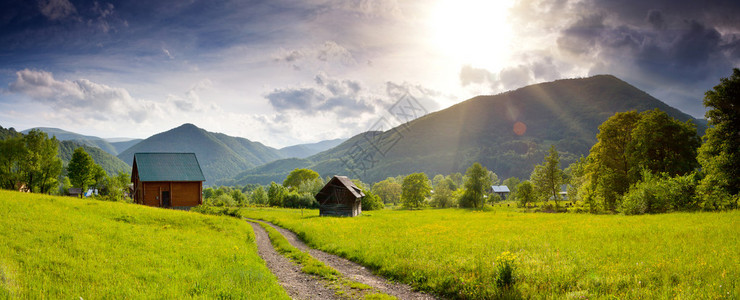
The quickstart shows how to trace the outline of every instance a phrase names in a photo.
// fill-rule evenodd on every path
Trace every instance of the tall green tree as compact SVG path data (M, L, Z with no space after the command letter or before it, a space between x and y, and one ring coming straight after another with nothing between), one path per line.
M283 186L287 188L291 191L296 190L300 185L302 183L306 181L313 180L320 177L318 173L312 170L308 169L297 168L290 172L290 173L283 182Z
M546 202L550 199L554 200L557 208L559 204L561 185L564 181L563 171L559 168L559 155L554 145L552 145L542 165L537 165L531 175L530 181L532 182L534 192L541 201Z
M489 171L479 163L476 162L467 169L466 175L467 179L464 183L464 192L460 204L461 207L479 208L483 207L486 190L491 187L492 180Z
M616 114L599 126L598 143L592 147L584 168L570 175L570 180L580 185L577 196L591 207L591 211L600 206L603 210L615 212L621 204L623 195L629 190L630 186L642 180L643 168L653 173L665 173L671 176L683 175L693 171L698 165L695 158L699 141L694 124L681 122L656 109L638 114L634 111Z
M402 190L402 185L396 181L394 177L389 177L386 179L381 181L374 184L371 190L382 199L384 203L388 204L391 203L395 205L399 203L400 201Z
M706 92L703 103L709 109L705 115L711 127L707 129L704 139L704 143L699 150L698 158L705 176L699 184L698 191L705 209L722 209L730 207L737 207L740 190L740 69L734 67L732 75L728 78L722 78L719 85L715 86L712 90ZM730 200L734 195L734 201Z
M81 147L74 150L74 152L67 168L67 173L73 187L80 188L84 191L92 184L94 183L94 166L95 164L91 156Z
M258 187L252 191L251 196L253 203L258 204L267 204L268 202L268 197L263 187L261 186Z
M641 116L635 111L617 113L599 126L599 132L597 136L597 142L589 152L589 163L586 167L589 184L585 189L594 193L584 197L590 197L602 205L604 210L615 211L623 194L628 190L631 183L629 176L630 167L626 151L628 145L632 139L632 132Z
M92 168L92 182L91 187L100 191L104 188L108 177L106 171L99 165L95 163L93 163Z
M63 167L62 162L57 156L59 143L55 137L49 139L46 133L39 130L33 129L23 138L26 150L25 155L20 168L23 170L23 180L31 192L35 192L46 193L58 187L58 179Z
M518 202L520 207L527 207L529 203L534 203L535 198L534 195L533 187L530 181L526 180L518 184L516 191L516 198Z
M647 169L654 173L665 173L671 176L684 175L693 171L699 166L697 159L697 150L701 144L700 139L697 134L696 127L691 121L681 122L671 117L665 112L656 109L641 113L639 121L631 133L632 139L625 149L630 167L629 171L631 180L640 179L642 170Z
M0 140L0 188L7 189L18 189L23 178L22 167L23 160L26 156L27 149L25 147L23 137L19 135L4 140Z
M432 195L431 205L438 208L447 208L455 206L453 191L451 188L454 184L451 179L445 178L440 181L435 187L433 197Z
M267 192L269 206L283 206L283 201L287 193L287 189L285 187L272 181Z
M461 173L457 172L449 175L448 176L452 181L455 185L455 189L457 189L463 186L463 176Z
M514 197L511 199L515 199L516 197L517 188L521 181L519 178L515 177L510 177L503 181L503 185L507 186L509 188L510 194Z
M105 176L104 191L106 198L112 201L125 201L125 193L128 189L128 185L130 182L130 174L125 172L119 172L113 176Z
M418 208L422 207L427 196L429 196L431 190L430 181L425 173L414 173L404 177L402 185L401 201L404 208Z
M587 160L583 155L580 158L565 169L564 172L568 186L567 194L570 201L576 201L583 200L579 197L578 192L586 179L585 175L586 171Z

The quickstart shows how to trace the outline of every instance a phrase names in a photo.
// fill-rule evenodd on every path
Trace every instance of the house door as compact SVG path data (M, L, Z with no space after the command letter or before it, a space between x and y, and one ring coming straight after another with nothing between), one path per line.
M162 203L163 207L170 207L171 205L170 191L162 191Z

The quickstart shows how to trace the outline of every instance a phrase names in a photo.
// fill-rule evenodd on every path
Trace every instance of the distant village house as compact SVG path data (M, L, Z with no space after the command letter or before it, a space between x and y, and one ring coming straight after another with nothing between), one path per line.
M491 192L500 196L502 200L508 199L507 198L510 192L509 187L505 185L501 185L499 186L492 186L491 188Z
M77 197L77 198L81 197L82 193L82 188L69 188L68 191L68 195L70 196Z
M347 176L334 176L321 190L315 197L319 204L320 216L348 216L353 217L361 214L361 203L362 199L365 195Z
M191 153L135 153L131 178L133 185L133 197L135 203L158 207L182 209L187 209L202 204L202 187L205 179L195 154Z

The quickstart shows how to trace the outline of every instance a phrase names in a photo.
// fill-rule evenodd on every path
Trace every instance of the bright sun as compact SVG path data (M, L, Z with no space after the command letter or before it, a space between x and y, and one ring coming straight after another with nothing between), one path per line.
M496 70L502 68L509 56L511 29L507 21L508 14L513 1L509 0L492 0L486 1L464 0L440 0L433 11L431 17L431 26L434 42L441 52L457 62L491 70Z

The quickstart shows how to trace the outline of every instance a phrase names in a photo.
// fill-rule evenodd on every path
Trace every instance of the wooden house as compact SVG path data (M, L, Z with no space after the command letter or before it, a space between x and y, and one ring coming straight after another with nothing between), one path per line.
M498 194L501 198L503 200L507 199L508 196L510 192L509 188L505 185L500 185L502 186L491 186L491 193L496 194Z
M348 216L353 217L361 214L361 201L364 194L347 176L335 176L314 196L319 204L320 216Z
M158 207L185 209L202 204L202 187L205 179L195 154L191 153L135 153L131 178L133 185L133 198L135 203Z

